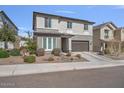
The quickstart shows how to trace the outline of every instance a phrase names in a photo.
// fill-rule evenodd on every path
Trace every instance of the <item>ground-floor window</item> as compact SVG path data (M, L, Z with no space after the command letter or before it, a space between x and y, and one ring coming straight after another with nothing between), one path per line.
M44 49L49 51L50 50L55 49L53 48L57 48L57 38L55 37L43 37L42 40L42 48L44 48Z

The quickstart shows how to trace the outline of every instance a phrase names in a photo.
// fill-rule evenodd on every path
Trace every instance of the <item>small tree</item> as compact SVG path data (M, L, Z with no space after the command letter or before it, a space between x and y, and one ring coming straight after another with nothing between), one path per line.
M0 41L5 42L4 46L6 50L7 48L8 50L8 44L6 43L10 42L14 42L13 43L17 40L16 39L15 35L16 37L15 32L16 31L14 31L7 26L9 25L3 25L3 26L0 30Z
M26 43L27 46L26 46L28 50L30 53L30 54L34 54L36 51L36 42L30 39L28 39Z
M26 32L28 36L26 44L27 46L26 45L28 52L29 50L30 54L34 54L36 51L36 46L37 48L36 43L31 37L32 37L32 32L28 31L26 31Z
M109 46L108 49L110 54L113 55L118 56L121 52L121 42L116 40L112 40L109 42Z

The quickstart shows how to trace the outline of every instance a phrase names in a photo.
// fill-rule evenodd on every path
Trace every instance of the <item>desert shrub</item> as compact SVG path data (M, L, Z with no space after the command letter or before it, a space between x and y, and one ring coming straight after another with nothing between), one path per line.
M72 61L75 59L72 57L69 59Z
M34 56L26 56L22 59L24 59L24 62L30 63L34 63L36 61L36 57Z
M81 54L77 54L74 56L80 59L81 58Z
M44 56L45 52L46 51L42 48L38 49L36 52L36 56Z
M69 52L65 55L67 56L71 56L71 52Z
M16 49L13 49L9 51L9 54L12 56L20 56L20 50Z
M51 53L52 54L55 56L60 56L60 54L61 50L58 48L54 48Z
M49 61L54 61L54 58L53 57L49 57L48 60Z
M26 43L28 45L26 47L30 54L35 54L36 52L36 47L37 49L36 42L34 41L29 39Z
M9 57L9 53L7 51L2 49L1 51L0 49L0 58L8 58Z
M20 53L22 56L26 56L24 55L28 52L27 48L22 46L21 48L20 46Z
M109 48L106 48L104 51L105 54L110 54L110 52Z

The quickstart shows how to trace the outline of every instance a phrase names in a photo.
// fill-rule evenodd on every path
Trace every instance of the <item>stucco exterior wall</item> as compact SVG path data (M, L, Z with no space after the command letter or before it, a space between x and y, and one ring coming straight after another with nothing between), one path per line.
M122 29L121 32L121 41L124 41L124 29Z
M76 35L72 37L71 40L78 40L85 41L89 41L89 51L92 51L93 49L93 37L89 35Z
M48 29L58 29L59 32L67 33L79 35L92 35L93 31L92 33L93 26L92 25L88 25L88 30L84 30L84 25L83 21L82 23L74 21L70 20L72 21L64 19L60 19L54 18L52 16L51 21L51 28ZM45 23L44 20L45 16L37 16L36 19L36 28L45 28L44 23ZM67 26L67 21L73 22L72 23L72 29L68 29Z
M65 46L66 44L66 50L72 51L71 50L72 46L71 45L71 40L78 40L85 41L89 41L89 50L92 51L93 49L93 42L92 38L93 40L92 34L93 36L93 26L89 24L88 26L88 30L84 30L84 24L85 24L87 23L76 21L78 20L70 20L62 18L54 17L47 16L41 15L37 15L36 18L36 25L35 23L36 28L35 26L36 31L42 31L37 29L41 28L45 28L46 30L44 23L45 23L44 20L45 22L45 17L47 17L51 18L51 28L46 28L51 30L48 31L50 31L55 30L60 32L63 33L69 33L74 35L76 35L71 38L67 38L67 41L63 43ZM37 44L38 48L41 48L42 46L42 36L37 36ZM57 47L61 49L62 43L61 41L61 37L58 37L57 40L58 45ZM70 29L67 28L67 24L68 20L70 22L72 22L72 28Z
M45 28L45 23L44 25L45 21L44 23L45 20L45 17L43 16L44 17L40 16L37 16L36 19L36 28ZM48 29L58 29L58 20L59 19L51 18L51 28Z
M14 48L14 44L10 42L8 42L7 45L8 45L8 49L13 49ZM0 42L0 48L3 48L4 50L5 46L4 48L5 42Z

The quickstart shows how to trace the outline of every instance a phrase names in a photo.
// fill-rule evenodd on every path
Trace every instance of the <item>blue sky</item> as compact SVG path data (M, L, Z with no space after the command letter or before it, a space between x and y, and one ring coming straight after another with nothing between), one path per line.
M124 27L124 6L107 6L89 5L71 5L65 6L67 5L38 5L40 6L36 5L32 6L26 5L28 6L20 5L22 6L16 5L18 6L13 5L10 6L6 5L8 6L1 5L0 8L0 10L4 10L6 13L10 18L17 26L20 30L19 34L22 35L24 35L24 30L32 30L32 13L33 11L49 13L54 14L70 17L76 18L83 19L95 22L97 23L95 25L105 22L109 21L113 21L116 25L120 27Z

